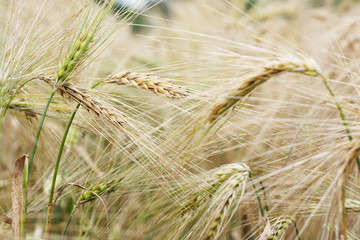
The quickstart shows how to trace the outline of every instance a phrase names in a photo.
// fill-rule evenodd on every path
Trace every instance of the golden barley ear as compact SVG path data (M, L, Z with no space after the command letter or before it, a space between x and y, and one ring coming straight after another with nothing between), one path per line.
M316 64L312 59L302 58L296 58L292 59L275 59L266 66L259 69L255 72L250 74L242 80L236 90L231 93L220 103L215 106L212 110L208 118L209 122L212 123L227 112L230 108L243 101L243 98L247 96L253 92L257 87L264 83L271 78L285 72L292 72L299 73L310 76L316 76L320 74L319 68Z
M238 208L245 190L245 185L249 170L248 165L236 163L238 164L227 164L206 173L203 177L203 182L199 184L193 189L190 190L190 194L185 194L186 197L183 202L181 212L182 216L179 229L182 231L190 224L192 230L186 233L185 239L205 239L210 240L215 239L219 239L225 228ZM172 237L178 236L179 232Z
M180 86L168 82L156 76L135 72L126 71L116 74L112 74L107 77L104 82L109 83L120 85L130 86L136 88L141 88L152 92L157 95L164 95L169 98L173 99L174 98L178 99L183 98L189 96L190 90Z
M78 103L90 112L95 113L98 117L103 118L115 126L122 126L126 122L114 109L92 95L90 93L87 89L77 86L68 82L67 82L57 86L57 92L61 94L61 96L66 97ZM39 79L44 81L51 86L55 88L55 83L52 76L45 76L43 75L38 77Z

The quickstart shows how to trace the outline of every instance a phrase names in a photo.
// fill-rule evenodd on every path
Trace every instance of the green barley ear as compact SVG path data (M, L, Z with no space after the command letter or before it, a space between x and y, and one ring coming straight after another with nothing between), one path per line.
M247 0L245 3L244 11L247 12L249 12L252 8L253 10L253 7L257 4L258 0Z
M68 137L66 138L65 145L67 148L71 148L77 144L75 143L78 143L80 138L80 134L81 134L79 130L76 128L78 127L72 126L70 129Z
M111 192L115 191L118 186L123 179L124 178L117 178L115 179L110 181L97 184L88 189L91 191L86 190L81 193L80 200L79 204L83 204L85 203L96 199L96 196L93 194L95 193L99 195L109 194Z
M65 81L69 81L71 78L70 74L77 68L82 61L86 54L90 48L90 44L93 40L95 31L85 30L84 31L70 48L70 49L63 61L59 63L57 73L56 71L54 75L54 79L57 83L61 83L60 84Z
M289 227L290 227L293 222L296 228L296 224L295 220L288 216L286 216L278 219L277 220L273 226L271 232L271 233L267 238L267 240L278 240L285 239L286 234Z

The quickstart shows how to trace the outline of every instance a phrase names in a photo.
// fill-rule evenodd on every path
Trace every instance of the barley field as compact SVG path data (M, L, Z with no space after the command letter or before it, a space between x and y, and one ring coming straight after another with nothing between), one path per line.
M319 239L360 240L360 80L360 1L352 0L122 0L0 0L0 239L107 239L232 240Z

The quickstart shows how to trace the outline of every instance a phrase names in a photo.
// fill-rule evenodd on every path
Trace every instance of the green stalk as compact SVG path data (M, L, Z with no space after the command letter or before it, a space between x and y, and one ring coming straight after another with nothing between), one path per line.
M332 97L334 98L335 102L337 108L344 125L346 133L347 133L349 141L351 142L353 139L351 132L348 126L349 126L344 113L339 103L337 102L336 97L334 93L330 87L328 83L327 78L323 75L321 75L321 79L322 78L327 89ZM358 167L359 173L360 171L360 160L359 156L356 157L356 162Z
M67 126L65 130L64 134L59 150L53 176L51 188L50 192L49 203L50 204L52 203L56 180L59 166L62 154L65 144L67 136L73 121L78 109L79 109L80 105L81 104L78 104L75 109L70 118Z
M59 150L53 175L52 183L50 193L47 211L46 217L45 228L45 238L43 239L48 239L49 237L50 220L50 216L52 205L54 192L56 181L58 171L63 151L67 137L69 131L75 116L80 106L78 103L70 118L64 133L61 144Z
M259 205L260 210L262 218L263 217L265 217L264 208L263 210L263 205L262 205L260 197L255 184L252 177L252 173L253 172L249 171L249 177L251 181L256 194Z
M70 215L65 228L63 234L63 239L67 238L66 237L66 234L69 226L73 216L73 213L74 215L76 204L73 208L73 210Z
M299 240L301 240L299 233L299 229L298 228L297 223L298 222L294 221L294 225L295 229L298 239Z
M28 186L30 178L31 171L37 145L40 135L46 116L48 109L53 98L55 94L56 90L55 91L54 89L49 98L42 117L37 133L29 162L28 166L24 171L24 179L23 188L24 194L23 201L24 203L23 208L23 212L21 222L21 233L23 238L26 239L26 235L27 215L27 200Z
M267 203L267 199L265 186L264 186L262 181L259 181L261 186L261 190L263 191L264 197L265 207L265 211L267 212L269 211L269 207Z
M30 176L32 168L33 162L33 161L35 154L38 142L43 125L44 122L46 117L47 112L54 95L56 91L55 89L51 94L49 98L43 114L35 139L34 145L32 151L29 162L28 175L28 184L29 182Z
M45 228L44 233L45 231L45 238L43 239L48 239L50 224L50 216L55 188L57 175L62 155L67 137L71 126L78 110L81 105L77 104L70 118L65 130L61 143L58 154L54 171L52 181L50 193L49 198L47 211L45 224ZM102 80L91 87L92 89L102 83Z

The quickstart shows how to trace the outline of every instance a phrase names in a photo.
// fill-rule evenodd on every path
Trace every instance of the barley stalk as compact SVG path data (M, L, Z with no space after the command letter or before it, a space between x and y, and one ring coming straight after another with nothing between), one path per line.
M240 85L236 89L235 91L228 95L224 101L213 108L208 119L211 123L218 119L219 116L221 116L227 112L227 110L239 102L241 103L244 97L250 94L259 86L264 83L271 78L285 72L292 72L299 73L310 76L316 76L320 74L319 69L316 64L312 59L307 59L298 57L300 58L286 59L276 59L266 66L261 68L241 81Z
M125 122L111 107L107 106L93 96L89 94L88 90L77 86L73 84L66 82L57 87L57 91L64 97L67 97L75 101L89 111L95 113L99 117L104 118L112 124L116 126L120 125L122 126ZM51 76L39 76L39 79L44 81L50 85L50 86L54 86L54 82Z
M153 76L149 74L141 74L143 73L125 71L117 74L112 74L108 76L104 82L109 83L113 83L113 84L130 86L132 87L145 89L150 91L157 95L163 94L167 97L172 99L174 98L178 99L183 98L189 96L189 90L182 87L165 81L156 76Z

